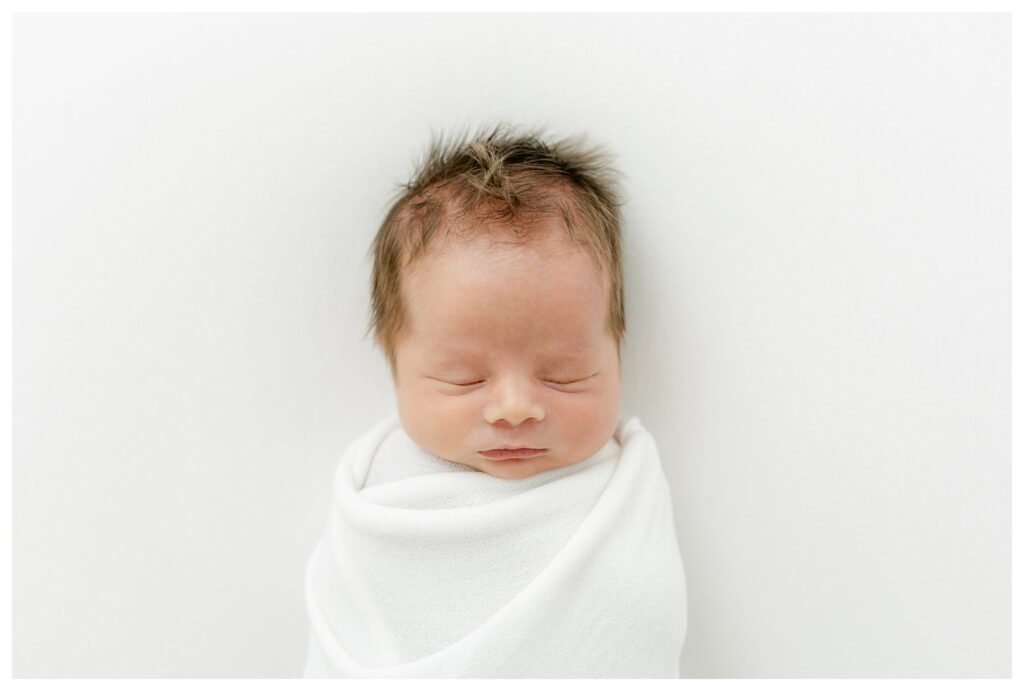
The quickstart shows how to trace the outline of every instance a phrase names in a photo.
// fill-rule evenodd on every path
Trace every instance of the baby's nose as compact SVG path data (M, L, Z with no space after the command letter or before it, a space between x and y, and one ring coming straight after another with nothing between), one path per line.
M493 389L492 397L485 407L485 417L489 424L497 424L502 421L514 427L530 419L541 421L546 417L544 407L527 386L506 381Z

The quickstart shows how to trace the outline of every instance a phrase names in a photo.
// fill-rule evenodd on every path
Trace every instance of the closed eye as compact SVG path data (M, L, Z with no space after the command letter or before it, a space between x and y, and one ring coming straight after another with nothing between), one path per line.
M581 379L566 381L545 380L551 383L558 385L568 385L578 383L590 378L589 376ZM451 382L444 382L452 385L462 387L474 386L483 383L484 379L479 381L465 383Z
M579 379L568 381L561 381L547 380L551 383L562 385L566 385L579 383L590 379L596 376L600 373L595 371L595 373Z

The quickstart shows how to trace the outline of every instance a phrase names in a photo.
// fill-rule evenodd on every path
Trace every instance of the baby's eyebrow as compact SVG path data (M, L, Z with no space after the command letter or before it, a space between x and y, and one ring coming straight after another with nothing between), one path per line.
M441 351L435 353L434 361L439 365L461 364L474 359L479 355L477 353L468 351ZM582 351L567 351L555 352L547 355L546 360L553 363L572 362L586 359L590 352Z
M435 360L443 364L455 362L460 362L475 356L475 354L468 351L432 351L431 354Z

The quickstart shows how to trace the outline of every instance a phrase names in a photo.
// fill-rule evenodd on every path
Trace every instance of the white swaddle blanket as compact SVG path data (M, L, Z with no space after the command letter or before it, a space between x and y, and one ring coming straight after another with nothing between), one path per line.
M687 623L685 578L674 526L671 499L654 440L635 417L620 422L611 441L588 460L519 480L504 479L435 457L417 446L402 429L397 415L390 415L353 443L343 454L334 477L334 502L325 533L307 562L305 588L311 633L304 677L511 678L577 677L602 678L677 677ZM365 486L371 474L378 480Z

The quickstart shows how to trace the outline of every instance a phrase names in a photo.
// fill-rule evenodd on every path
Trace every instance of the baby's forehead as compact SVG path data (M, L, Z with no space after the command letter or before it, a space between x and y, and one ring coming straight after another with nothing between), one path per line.
M403 298L411 309L439 310L444 309L499 310L503 313L522 313L524 309L532 309L534 317L556 314L558 318L571 319L575 314L607 311L609 296L609 279L607 274L592 256L578 248L549 251L521 248L511 250L490 248L470 251L455 250L423 257L402 280Z
M588 273L604 273L604 268L588 245L574 240L561 230L554 232L534 233L518 237L510 232L498 233L483 232L469 236L450 233L434 240L417 256L406 262L404 269L408 275L438 269L443 270L457 268L463 270L479 267L494 269L512 265L518 266L526 276L544 266L557 265L566 269L573 266Z

